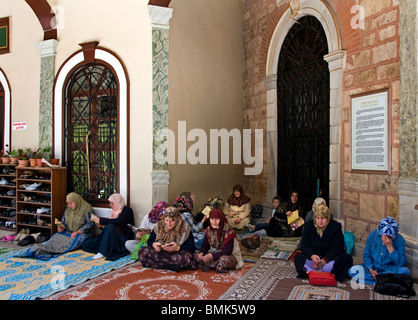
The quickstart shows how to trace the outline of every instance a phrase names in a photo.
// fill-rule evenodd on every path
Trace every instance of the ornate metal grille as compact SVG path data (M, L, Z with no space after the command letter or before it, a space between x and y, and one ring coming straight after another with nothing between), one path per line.
M286 37L281 50L278 67L278 84L277 88L278 100L278 193L285 197L294 188L299 192L300 196L309 205L317 195L317 191L319 188L321 196L328 201L329 195L329 77L328 63L323 58L328 52L326 36L320 23L316 18L308 16L300 19L291 29Z
M73 191L78 193L92 204L99 205L107 202L108 196L118 191L118 85L116 77L108 67L100 64L88 64L82 66L71 75L67 84L65 92L65 126L64 133L65 155L68 177L68 191Z

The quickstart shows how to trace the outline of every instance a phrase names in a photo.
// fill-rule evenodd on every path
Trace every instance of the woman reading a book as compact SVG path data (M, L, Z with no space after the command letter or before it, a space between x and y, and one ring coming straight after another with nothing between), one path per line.
M298 192L293 190L290 193L289 199L282 201L279 205L276 211L272 217L269 222L269 226L266 230L268 236L275 237L283 237L302 236L302 225L306 215L305 211L300 201Z
M106 260L114 261L129 254L129 252L125 246L125 242L134 238L133 230L129 226L129 224L134 225L134 218L133 211L130 207L126 206L125 200L122 195L116 193L109 196L109 203L112 210L111 210L109 218L100 218L94 215L90 218L104 230L97 236L86 240L81 247L84 251L97 254L92 259L97 259L106 258Z
M183 219L178 209L174 207L167 207L160 221L155 225L148 241L148 246L141 248L138 252L138 257L143 266L147 268L162 269L166 269L175 271L179 271L183 269L197 269L197 263L193 256L195 249L195 245L193 235L189 226Z
M351 255L347 254L344 249L344 236L341 228L341 224L332 219L329 208L325 205L321 204L315 208L313 220L308 221L304 226L304 231L301 240L301 248L302 253L297 256L294 261L296 269L299 278L308 278L307 272L312 271L324 271L334 273L336 281L343 282L348 275L348 271L352 265L353 261Z
M78 194L73 192L67 195L66 199L67 207L64 212L63 217L60 221L56 219L57 231L48 241L40 244L35 244L23 252L19 257L29 257L44 260L48 260L59 255L79 248L86 239L94 236L94 223L91 219L91 217L94 213L93 207Z

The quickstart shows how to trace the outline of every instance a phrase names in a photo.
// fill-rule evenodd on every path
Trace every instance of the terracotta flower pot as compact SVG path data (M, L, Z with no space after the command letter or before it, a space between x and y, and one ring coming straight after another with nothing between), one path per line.
M18 160L18 166L21 167L25 167L29 166L29 160Z
M10 157L9 160L10 158L10 163L13 164L15 164L17 161L17 157Z
M50 161L49 162L53 165L59 165L59 159L50 159Z
M36 159L36 166L42 167L45 166L45 163L42 163L42 159Z
M1 157L2 163L5 163L6 164L10 162L10 158L8 157Z
M36 165L36 161L37 163L36 159L31 159L33 158L29 159L30 165L31 167L35 167Z

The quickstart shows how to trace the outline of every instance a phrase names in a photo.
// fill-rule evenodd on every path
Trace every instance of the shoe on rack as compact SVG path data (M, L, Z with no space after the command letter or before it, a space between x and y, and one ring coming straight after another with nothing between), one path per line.
M31 184L24 189L28 191L33 191L37 190L38 187L41 186L41 183L35 183Z

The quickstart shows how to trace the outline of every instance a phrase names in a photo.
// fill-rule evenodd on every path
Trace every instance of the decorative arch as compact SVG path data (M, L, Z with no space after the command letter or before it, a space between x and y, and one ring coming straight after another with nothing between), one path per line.
M57 40L57 31L56 26L53 26L53 21L55 21L55 15L52 11L51 7L47 1L48 0L25 0L27 4L31 7L38 19L44 31L44 40L48 40L53 39Z
M3 142L2 149L5 149L10 151L11 133L11 91L9 83L4 73L0 67L0 85L2 86L4 94L4 123Z
M64 147L63 143L64 139L63 132L64 126L63 121L64 117L63 112L63 101L65 86L67 79L75 69L82 65L93 61L100 62L104 62L113 68L119 82L119 127L125 130L119 130L119 174L120 180L119 184L120 192L129 204L129 177L128 173L129 163L129 154L128 150L129 144L129 118L128 120L129 107L128 103L129 99L128 81L129 81L127 73L121 61L115 55L108 51L97 46L99 42L93 42L82 44L83 49L77 52L66 61L60 68L55 81L54 90L54 155L58 158L63 158ZM104 208L94 208L99 216L108 216L110 209Z
M271 199L277 192L277 70L281 48L288 32L300 17L311 15L318 19L322 26L326 35L329 52L324 58L328 63L330 74L330 175L330 201L329 205L332 212L339 218L341 208L341 174L342 170L341 147L341 122L342 88L343 79L342 74L345 62L345 53L342 49L342 42L336 16L332 9L322 1L306 0L300 0L300 9L296 12L290 7L286 8L282 6L277 8L270 23L276 23L270 31L263 40L265 56L264 73L267 95L267 162L267 175L273 177L268 185L267 192L267 199Z

